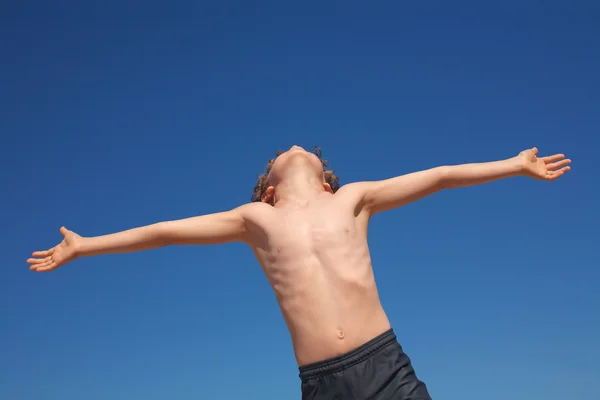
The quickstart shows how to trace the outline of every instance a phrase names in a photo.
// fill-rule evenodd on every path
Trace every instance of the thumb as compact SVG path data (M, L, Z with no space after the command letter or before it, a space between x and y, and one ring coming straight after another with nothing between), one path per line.
M69 231L66 227L62 226L60 229L60 234L64 237Z
M536 155L538 154L538 148L536 147L534 147L530 150Z

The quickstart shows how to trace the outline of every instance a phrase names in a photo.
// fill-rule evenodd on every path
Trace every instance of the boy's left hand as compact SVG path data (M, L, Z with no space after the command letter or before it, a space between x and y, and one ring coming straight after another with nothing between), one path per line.
M551 181L560 177L570 170L569 164L571 163L571 159L566 159L564 154L558 154L542 157L537 157L538 150L536 147L522 151L517 157L522 164L524 175L537 179Z

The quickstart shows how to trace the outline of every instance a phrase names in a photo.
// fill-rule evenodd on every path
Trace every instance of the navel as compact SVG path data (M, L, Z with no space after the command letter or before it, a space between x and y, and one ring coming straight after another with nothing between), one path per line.
M338 328L337 331L337 336L339 340L340 338L340 340L344 338L344 333L342 329L343 328Z

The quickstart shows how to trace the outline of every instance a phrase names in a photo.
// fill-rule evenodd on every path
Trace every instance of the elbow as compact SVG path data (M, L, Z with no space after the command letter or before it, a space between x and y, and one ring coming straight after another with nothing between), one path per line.
M159 248L175 244L175 239L170 228L169 222L161 222L149 226L150 230L147 235L153 247Z
M450 167L446 166L436 167L437 173L437 182L439 190L451 188L453 187L452 176L452 172Z

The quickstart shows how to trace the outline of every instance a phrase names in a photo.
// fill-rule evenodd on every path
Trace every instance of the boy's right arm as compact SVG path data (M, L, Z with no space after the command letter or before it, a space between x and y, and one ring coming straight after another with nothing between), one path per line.
M64 238L60 244L49 250L34 252L33 258L27 259L31 270L42 272L51 271L79 257L140 251L157 248L169 245L188 245L221 244L231 242L245 242L247 238L247 220L257 204L252 203L228 211L177 220L161 222L116 233L94 237L82 237L63 227L60 231Z

